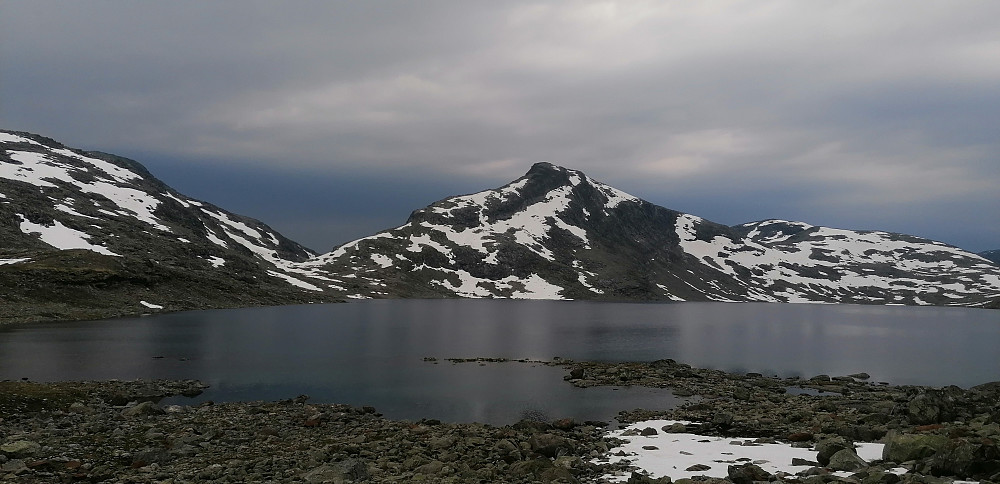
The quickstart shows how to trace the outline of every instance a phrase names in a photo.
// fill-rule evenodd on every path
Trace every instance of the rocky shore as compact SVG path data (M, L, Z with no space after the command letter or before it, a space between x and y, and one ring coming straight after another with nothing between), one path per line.
M374 408L312 403L304 396L277 402L204 403L196 406L158 405L161 396L198 393L205 386L195 381L114 381L51 383L0 382L0 482L23 483L94 482L119 483L339 483L366 482L543 483L606 482L615 474L630 483L670 482L670 478L650 477L624 461L611 462L623 441L611 436L600 422L577 422L567 419L550 422L523 421L507 426L384 419ZM795 474L769 473L752 462L733 462L726 478L692 478L700 482L758 482L849 483L946 482L957 479L1000 483L1000 382L967 389L896 386L867 382L867 375L791 379L699 369L668 360L646 363L604 363L558 360L546 363L565 367L569 384L584 387L600 385L668 387L693 398L677 408L664 411L628 410L617 418L624 423L666 419L690 422L632 431L640 435L692 433L707 436L752 438L748 445L783 442L814 451L816 458L797 463L808 470ZM865 461L855 453L855 442L885 442L882 458ZM495 358L451 361L505 362Z
M897 386L870 382L867 374L831 377L823 374L808 379L770 377L755 373L739 374L695 368L668 359L649 363L552 362L568 369L566 380L579 387L602 385L639 385L674 389L675 394L697 397L675 409L664 411L631 410L622 412L617 419L624 423L666 418L693 422L687 425L675 425L650 432L688 432L706 436L755 437L762 443L782 441L817 450L816 465L803 476L775 476L735 466L729 470L731 482L770 481L892 483L899 482L947 482L956 478L1000 483L1000 381L964 389L957 387L934 388L915 386ZM882 458L872 463L861 460L854 451L856 442L884 442ZM831 471L848 471L854 474L846 479L827 474ZM889 470L906 471L901 477Z
M603 472L603 467L589 462L608 450L601 427L567 420L548 423L526 421L503 427L475 424L453 424L430 420L414 422L385 420L372 408L330 404L311 404L305 396L282 401L205 404L194 406L161 406L151 401L166 394L196 392L202 387L196 382L91 382L48 384L0 381L0 482L21 483L93 482L116 483L340 483L363 482L508 483L595 481Z

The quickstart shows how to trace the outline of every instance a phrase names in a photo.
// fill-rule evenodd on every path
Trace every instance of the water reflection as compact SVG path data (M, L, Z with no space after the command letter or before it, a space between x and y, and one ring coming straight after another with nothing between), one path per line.
M605 419L619 409L669 405L665 392L636 389L576 389L562 382L562 370L521 365L434 365L422 362L421 357L492 357L548 359L558 356L580 360L643 361L671 358L697 366L786 376L839 375L868 371L874 379L903 383L969 386L1000 378L1000 312L968 309L863 306L701 303L665 304L625 304L549 301L405 300L194 312L80 323L57 323L0 330L0 378L44 380L130 378L200 378L214 386L204 397L218 400L290 398L304 392L317 400L375 406L388 415L403 418L431 417L452 420L498 421L518 418L523 412Z

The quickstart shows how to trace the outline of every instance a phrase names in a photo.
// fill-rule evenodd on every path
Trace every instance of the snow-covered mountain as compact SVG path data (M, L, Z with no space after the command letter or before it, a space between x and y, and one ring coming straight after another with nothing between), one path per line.
M91 312L74 308L94 308L93 315L104 316L106 307L121 306L126 314L130 305L138 309L178 309L303 301L317 298L304 295L300 289L314 287L283 272L282 267L309 259L315 254L256 220L234 214L213 205L186 197L157 180L136 162L108 154L70 149L52 140L27 133L0 131L0 296L8 310L18 301L49 308L49 312L75 311L76 317L89 317Z
M955 305L990 307L1000 306L1000 267L980 256L937 242L900 234L841 230L773 219L731 227L654 205L597 181L580 172L539 162L524 176L502 188L448 198L412 213L407 223L316 255L260 222L184 196L156 179L135 161L103 153L74 150L39 135L0 130L0 322L45 319L96 318L147 311L328 301L340 298L473 297L623 300L824 302Z
M939 242L900 234L843 230L772 219L731 227L660 207L599 182L578 171L539 162L523 177L501 188L445 199L413 213L405 225L340 246L331 252L296 265L301 271L352 282L348 291L355 297L488 297L566 299L759 301L981 306L995 304L1000 296L1000 268L979 256Z

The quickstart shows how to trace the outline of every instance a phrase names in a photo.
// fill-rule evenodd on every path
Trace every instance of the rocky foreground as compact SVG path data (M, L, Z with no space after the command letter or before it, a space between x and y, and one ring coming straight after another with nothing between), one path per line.
M524 421L501 427L478 424L452 424L429 420L415 422L386 420L372 408L310 403L305 396L283 401L160 406L156 401L166 395L198 393L204 386L194 381L56 382L51 384L0 381L0 482L35 483L72 482L140 483L345 483L360 482L547 483L604 482L611 473L629 476L628 463L607 463L621 442L607 435L599 422L575 422L569 419L547 422ZM771 475L751 463L734 463L727 479L699 479L706 482L750 483L756 481L819 483L947 482L958 478L1000 483L1000 382L967 389L896 386L868 383L864 374L836 378L782 379L754 374L741 375L694 368L668 360L649 363L597 363L560 360L548 364L566 366L568 382L581 387L600 385L640 385L669 388L694 398L677 409L662 411L632 410L618 416L623 423L663 417L694 422L642 432L676 432L760 438L762 442L781 441L816 450L816 461L801 475ZM854 442L881 440L887 444L881 461L865 462L854 453ZM633 473L628 483L671 482ZM847 471L842 478L830 472Z

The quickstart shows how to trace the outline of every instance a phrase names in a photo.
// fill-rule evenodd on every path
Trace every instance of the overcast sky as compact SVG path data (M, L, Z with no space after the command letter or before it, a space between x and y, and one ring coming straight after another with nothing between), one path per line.
M928 237L978 252L1000 246L1000 1L815 1L435 2L69 1L0 1L0 127L39 133L74 147L133 157L181 192L259 219L317 251L403 222L411 211L444 197L499 186L522 175L537 160L570 167L657 204L730 225L773 217L851 229L881 229Z

